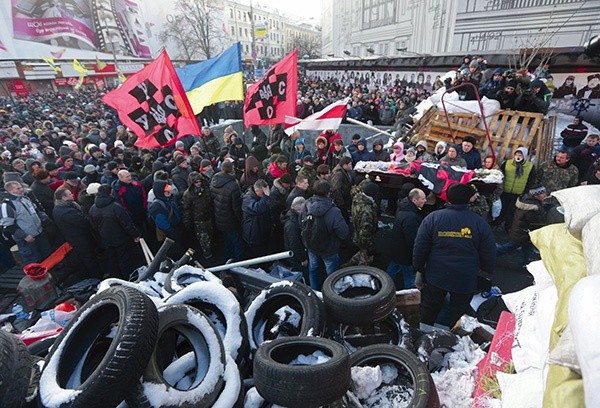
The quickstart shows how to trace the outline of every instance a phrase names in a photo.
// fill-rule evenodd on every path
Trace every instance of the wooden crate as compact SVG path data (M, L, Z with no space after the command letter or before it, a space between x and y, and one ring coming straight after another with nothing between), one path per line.
M499 112L492 116L487 118L491 141L491 147L485 130L479 128L480 117L473 113L448 113L452 129L448 125L448 121L444 112L431 107L407 134L408 138L418 134L419 140L426 140L431 152L439 140L448 143L459 143L461 139L467 136L473 136L477 141L477 146L484 156L490 155L493 148L499 162L511 156L513 151L521 145L531 150L532 146L536 146L535 142L541 146L546 146L550 133L554 134L552 124L542 127L544 115L540 113L507 110Z

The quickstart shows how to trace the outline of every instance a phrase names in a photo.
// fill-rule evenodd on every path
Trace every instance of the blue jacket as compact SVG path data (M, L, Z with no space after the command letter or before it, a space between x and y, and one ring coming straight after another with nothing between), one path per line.
M418 230L413 251L413 265L415 270L423 272L426 282L446 291L461 294L470 294L475 292L477 283L477 276L479 269L489 273L493 273L496 253L495 241L492 230L484 219L468 210L468 205L449 205L445 208L429 214L423 221Z
M327 197L313 196L307 200L300 213L300 221L304 221L309 213L318 217L323 216L329 234L325 237L323 237L322 250L316 254L323 256L329 256L338 253L341 242L348 238L350 232L347 224L343 217L339 208L335 206L331 198Z
M163 231L166 236L172 239L176 240L179 236L177 228L181 221L181 213L175 201L172 196L168 198L164 195L164 187L167 183L164 181L155 181L153 189L156 199L150 204L149 211L149 215L156 225L156 227Z
M482 168L481 154L478 149L474 148L467 153L463 152L461 147L459 146L458 150L459 156L464 159L467 164L467 169L472 170Z

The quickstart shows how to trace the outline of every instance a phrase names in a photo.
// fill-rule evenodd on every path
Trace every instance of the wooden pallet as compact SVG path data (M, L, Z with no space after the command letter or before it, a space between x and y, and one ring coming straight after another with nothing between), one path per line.
M467 136L473 136L477 141L477 146L484 156L490 155L493 148L499 162L509 157L516 148L523 146L529 149L540 146L536 149L539 153L542 146L552 145L551 139L555 130L550 118L548 124L543 127L544 115L540 113L507 110L499 112L487 119L491 138L491 147L485 130L479 128L480 117L473 113L460 112L448 114L452 128L452 132L448 125L448 121L444 112L431 107L406 135L409 139L417 134L419 140L426 140L431 152L439 140L448 143L459 143L461 139Z

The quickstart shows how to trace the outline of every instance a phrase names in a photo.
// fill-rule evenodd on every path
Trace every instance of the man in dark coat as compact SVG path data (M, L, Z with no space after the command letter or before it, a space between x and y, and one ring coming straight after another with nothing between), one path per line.
M217 157L221 148L219 141L212 131L210 127L204 126L202 129L202 136L200 139L200 144L201 150L203 157L213 158Z
M338 269L340 261L339 250L341 244L350 234L349 228L340 211L335 205L330 197L331 188L329 182L325 180L317 180L313 186L314 196L307 200L300 214L300 223L304 222L309 214L315 217L321 217L327 229L328 233L319 243L319 248L307 248L309 259L309 275L311 288L317 290L321 290L322 284L319 274L319 262L323 261L327 275L329 275Z
M284 249L293 251L293 256L289 261L291 265L291 269L295 271L307 272L308 258L306 249L302 241L300 224L299 219L299 213L306 200L302 197L296 197L293 201L291 207L286 213L281 215L281 222L283 223L284 233Z
M120 170L117 175L118 179L113 185L113 193L116 200L122 207L126 209L136 226L140 231L143 234L145 230L147 207L147 197L146 192L140 182L132 178L131 173L127 170Z
M372 153L367 150L367 143L365 138L361 138L357 145L357 149L352 155L352 164L355 165L360 161L375 161L375 157Z
M213 199L213 203L215 218L215 224L218 230L223 234L225 251L224 255L226 261L230 259L242 260L242 252L241 237L240 233L242 220L241 200L241 191L235 176L234 164L228 160L222 163L221 171L212 177L210 185L210 189Z
M34 174L34 181L31 185L30 188L36 198L41 204L44 210L44 212L52 217L54 205L54 191L50 188L50 184L52 180L49 174L49 172L43 169L38 169Z
M184 156L177 156L175 160L175 166L171 172L171 178L173 183L181 195L189 187L188 182L188 178L192 170L189 163Z
M248 258L252 258L266 255L268 251L268 247L272 224L272 218L270 202L270 189L265 181L259 178L243 197L242 206L242 237L246 247L245 252Z
M194 233L201 247L203 257L207 259L212 257L213 225L212 214L213 216L213 206L209 188L209 179L199 172L191 172L189 178L189 188L184 192L182 202L183 223L186 228Z
M582 123L583 118L580 116L574 116L572 124L567 125L567 127L561 131L560 135L563 139L563 143L559 150L564 150L571 153L575 148L579 146L586 137L588 133L588 127Z
M342 215L347 222L349 221L349 215L352 203L351 190L353 183L350 173L352 166L352 158L344 157L340 159L339 164L334 168L330 177L331 189L331 197L336 205L342 213Z
M101 279L102 275L98 268L98 261L95 255L96 247L96 243L93 237L92 228L88 219L84 214L80 206L74 201L74 197L71 191L60 187L54 194L55 200L55 205L53 211L53 218L60 231L67 242L72 246L78 260L82 261L84 268L80 269L79 276L75 277L72 283L88 278L96 278Z
M286 211L290 208L292 203L295 198L300 196L306 199L308 199L310 196L308 189L309 189L309 181L307 177L302 175L298 175L295 180L296 185L289 194L286 199L285 207Z
M495 260L495 241L491 228L484 219L468 210L468 204L472 196L478 192L470 185L455 183L448 189L447 196L450 205L443 209L429 214L423 221L418 230L413 252L413 266L426 284L422 290L421 321L430 325L434 324L443 305L446 295L450 293L450 328L464 314L470 312L470 301L476 290L479 269L489 273L493 272ZM422 283L417 275L416 286L423 287Z
M101 245L107 249L107 258L111 264L104 272L116 277L128 280L131 273L139 266L143 263L137 243L139 242L141 235L127 211L121 205L117 204L112 196L112 187L103 185L99 187L94 204L90 210L90 219L93 227L99 235L101 240ZM116 274L111 272L116 270Z
M393 249L391 252L391 259L386 272L395 280L397 288L401 289L396 278L398 272L402 272L404 284L403 289L415 288L415 272L412 265L414 243L418 229L422 221L422 209L426 202L426 195L421 189L413 188L406 197L401 200L396 214L390 239L393 243Z
M471 136L466 136L468 137L463 138L462 142L459 148L459 156L464 159L467 165L467 169L471 170L478 169L482 168L481 154L479 150L475 148L477 142L475 138Z

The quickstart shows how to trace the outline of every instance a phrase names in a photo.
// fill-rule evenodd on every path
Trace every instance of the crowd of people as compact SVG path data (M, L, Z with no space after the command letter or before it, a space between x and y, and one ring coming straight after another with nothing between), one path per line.
M600 184L598 135L586 135L577 120L565 133L565 144L550 162L532 164L526 148L517 148L512 157L498 166L491 158L482 158L473 137L465 137L457 146L439 142L431 152L425 140L411 145L398 142L387 152L382 141L375 141L369 151L366 140L355 134L347 146L335 129L325 130L310 147L299 131L287 136L282 125L271 126L267 133L257 126L250 128L251 145L229 125L219 137L206 125L212 120L202 119L202 134L183 137L167 148L149 150L135 147L136 136L119 123L116 112L101 102L97 91L34 94L17 101L0 98L0 154L3 186L0 223L3 235L0 260L7 268L14 264L8 249L15 245L24 264L42 261L62 242L69 242L81 266L71 280L112 276L126 279L143 261L139 241L143 238L155 252L166 237L176 241L169 254L175 260L191 246L201 261L212 260L218 245L224 261L251 258L286 249L295 251L287 266L303 273L313 289L320 289L324 276L344 265L374 263L379 215L386 209L394 218L390 240L394 246L387 269L399 288L420 286L426 280L424 303L428 323L435 320L446 292L452 293L451 314L458 317L466 306L466 294L472 292L471 276L481 270L492 273L496 256L521 247L521 267L531 258L533 248L526 232L551 222L549 215L556 204L547 198L550 192L580 184ZM473 185L452 186L448 192L448 207L438 211L440 202L415 179L405 183L398 193L380 187L377 182L352 171L358 161L386 161L405 164L415 161L447 163L472 169L497 168L504 173L504 182L488 197L481 196ZM412 105L428 95L426 91L393 86L394 91L375 91L305 78L299 87L298 116L303 117L346 95L356 95L347 115L378 123L399 125ZM494 227L507 229L511 241L496 248L492 232ZM456 80L475 80L478 67L465 60L471 73ZM512 79L496 87L496 95L510 87ZM483 92L494 92L488 81L482 83ZM352 256L342 257L343 248ZM501 204L501 213L492 214Z

